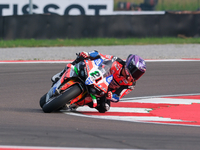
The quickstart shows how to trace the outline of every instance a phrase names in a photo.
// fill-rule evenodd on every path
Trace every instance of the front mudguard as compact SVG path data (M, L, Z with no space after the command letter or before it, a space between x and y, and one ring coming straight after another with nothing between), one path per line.
M61 91L60 88L63 84L64 86L66 82L72 78L78 78L78 76L74 69L72 64L67 64L67 66L68 70L67 68L66 70L58 81L52 85L52 87L47 94L46 98L46 102L48 102L48 101L51 97L55 95L59 95ZM62 91L66 90L69 87L73 84L72 82L72 84L67 86L63 87Z
M72 79L67 79L65 82L61 83L61 79L62 80L61 78L57 83L56 82L53 86L49 91L46 96L46 103L53 97L57 96L62 93L66 90L72 86L76 84L79 86L82 91L80 95L81 96L79 96L75 99L79 100L84 96L87 94L82 95L84 94L82 93L86 93L87 90L80 79L79 81L79 78L70 78Z
M65 105L67 104L73 99L80 95L82 91L80 87L78 86L80 85L75 84L73 85L67 89L62 93L61 94L51 98L50 99L48 102L43 105L42 110L46 113L48 113L59 110L61 108Z

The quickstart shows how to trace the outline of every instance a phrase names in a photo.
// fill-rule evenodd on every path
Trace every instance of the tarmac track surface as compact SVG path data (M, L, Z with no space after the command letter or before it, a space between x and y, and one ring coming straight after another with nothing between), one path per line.
M200 140L200 127L172 125L164 125L144 123L137 123L109 120L105 120L67 115L60 113L55 113L47 114L43 113L39 106L39 98L48 91L51 85L50 77L62 69L63 69L66 64L0 64L0 93L1 97L0 102L0 145L36 146L70 147L97 148L121 148L142 149L198 149ZM138 82L134 91L127 96L128 97L154 96L159 95L188 94L195 93L199 93L200 85L200 80L199 76L200 72L200 61L191 61L187 62L147 62L147 72Z

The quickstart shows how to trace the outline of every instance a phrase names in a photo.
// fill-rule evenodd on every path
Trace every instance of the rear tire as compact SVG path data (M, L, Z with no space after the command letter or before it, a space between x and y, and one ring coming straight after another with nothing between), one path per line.
M66 90L65 92L61 94L57 97L51 100L45 104L44 104L42 108L45 113L50 113L56 110L57 110L62 107L72 99L76 98L76 97L82 93L82 91L78 84L75 84L73 85L67 89Z

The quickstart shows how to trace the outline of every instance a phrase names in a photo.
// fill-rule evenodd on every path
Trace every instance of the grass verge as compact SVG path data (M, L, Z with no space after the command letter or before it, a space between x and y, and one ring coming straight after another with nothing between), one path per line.
M143 45L162 44L200 44L200 38L184 38L186 37L180 38L170 38L166 37L164 38L127 38L123 39L113 38L93 38L73 39L65 39L45 40L28 39L8 40L0 40L0 48L17 47L54 47L73 46L101 46L106 45L104 46L119 45Z

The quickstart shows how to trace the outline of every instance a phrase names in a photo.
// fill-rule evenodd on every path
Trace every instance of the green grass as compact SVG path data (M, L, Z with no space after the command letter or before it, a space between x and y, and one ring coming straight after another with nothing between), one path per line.
M165 37L167 38L128 38L124 39L110 38L94 38L88 39L90 38L78 39L65 39L45 40L37 40L33 39L27 40L28 39L8 40L0 40L0 46L1 48L14 47L53 47L72 46L99 46L106 45L104 46L117 45L139 45L158 44L200 44L200 38L185 38L187 37L179 38L171 38Z

